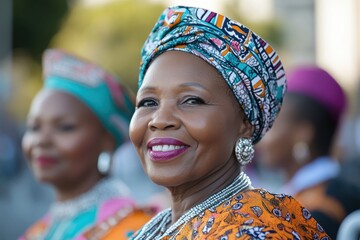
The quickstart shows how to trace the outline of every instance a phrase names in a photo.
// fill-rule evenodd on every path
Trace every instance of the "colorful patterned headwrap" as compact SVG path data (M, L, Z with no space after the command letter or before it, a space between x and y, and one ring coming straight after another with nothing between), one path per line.
M178 6L166 9L161 15L145 43L142 50L142 58L138 86L142 85L144 76L152 60L164 52L174 50L191 53L203 59L217 69L231 89L249 121L255 128L252 138L253 143L258 142L269 128L270 129L280 109L286 88L286 80L283 67L277 54L270 45L248 28L224 16L211 11L199 8Z
M74 96L85 104L98 118L107 131L113 135L116 141L116 145L118 146L128 139L128 135L129 123L135 108L134 105L133 97L126 87L121 85L114 76L108 73L100 67L92 63L80 59L74 56L57 49L49 49L44 52L43 61L44 89L53 89L65 92Z

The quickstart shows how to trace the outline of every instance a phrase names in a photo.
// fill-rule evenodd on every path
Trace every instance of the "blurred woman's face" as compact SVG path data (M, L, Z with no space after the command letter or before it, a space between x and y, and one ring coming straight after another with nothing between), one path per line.
M104 135L105 131L96 117L85 105L74 97L66 93L52 90L42 90L33 101L30 109L27 121L27 129L23 138L23 151L28 160L36 178L42 181L62 188L73 187L86 181L90 182L100 177L97 171L97 160L101 150L101 142Z
M295 107L285 98L282 108L274 124L267 134L263 138L256 146L257 153L259 154L257 160L259 163L266 167L274 169L285 169L292 165L292 150L294 145L296 141L296 132L298 131L298 127L293 119L293 112Z
M239 106L225 82L214 68L203 60L191 54L177 51L171 51L164 53L155 59L147 71L142 85L137 94L136 104L137 108L130 124L130 137L138 152L145 170L149 176L154 182L167 187L172 187L198 180L205 178L215 172L225 168L230 164L234 165L234 149L236 141L245 129Z

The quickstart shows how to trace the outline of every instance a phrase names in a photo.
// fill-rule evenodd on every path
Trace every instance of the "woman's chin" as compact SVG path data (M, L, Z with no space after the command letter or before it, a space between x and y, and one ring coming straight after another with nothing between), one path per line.
M52 185L52 181L53 182L51 178L47 176L36 176L36 180L41 183L43 184L47 184Z
M45 172L41 172L37 171L38 172L34 172L35 179L40 183L46 184L53 185L53 183L55 180L54 176L51 174Z
M177 176L169 174L164 175L162 174L156 174L152 175L149 175L150 179L156 184L167 188L179 186L182 182L183 180Z

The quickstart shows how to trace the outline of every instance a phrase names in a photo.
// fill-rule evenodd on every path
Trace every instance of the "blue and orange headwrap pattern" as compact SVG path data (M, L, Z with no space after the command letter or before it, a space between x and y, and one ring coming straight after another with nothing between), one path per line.
M134 98L125 86L121 85L119 81L112 75L100 67L88 61L82 59L58 49L47 49L43 55L43 63L44 89L51 89L65 92L75 97L85 104L95 115L100 121L107 131L115 137L117 147L128 140L128 135L129 123L133 114L135 109L134 102Z
M191 53L203 59L217 69L233 92L250 123L254 128L252 139L253 143L257 143L271 127L280 109L286 89L286 81L284 69L278 55L269 44L245 26L217 13L201 8L177 6L168 8L162 13L145 43L143 47L138 86L141 87L145 74L152 60L164 52L173 50Z

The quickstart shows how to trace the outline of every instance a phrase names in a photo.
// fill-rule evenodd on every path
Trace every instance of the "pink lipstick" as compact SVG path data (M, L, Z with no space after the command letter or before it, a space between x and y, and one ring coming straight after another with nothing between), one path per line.
M163 162L172 160L172 159L177 157L187 150L190 146L178 140L171 138L153 138L148 142L147 146L149 150L149 154L152 160L158 162Z
M49 167L57 163L57 160L55 158L47 156L40 156L35 159L35 160L40 167Z

